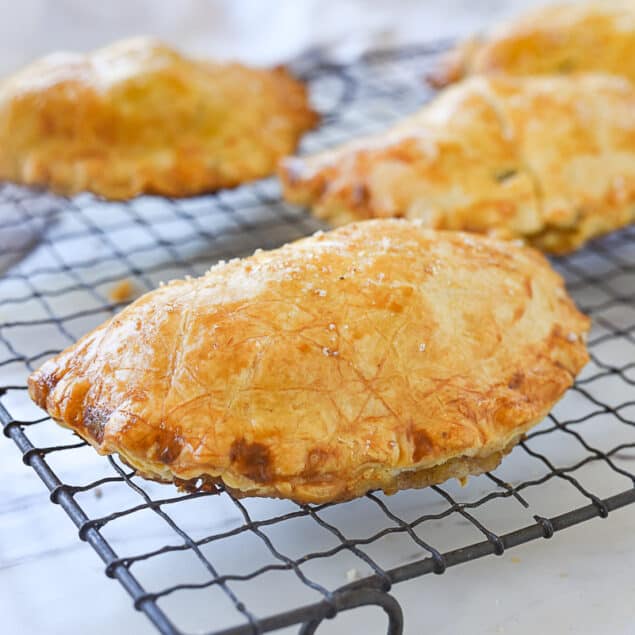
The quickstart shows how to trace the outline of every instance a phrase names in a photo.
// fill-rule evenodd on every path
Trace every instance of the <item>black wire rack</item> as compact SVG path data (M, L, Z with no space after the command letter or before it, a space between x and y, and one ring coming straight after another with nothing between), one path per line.
M156 287L161 280L200 274L218 260L278 245L321 228L309 215L280 201L278 184L272 179L215 194L178 200L144 196L125 203L106 202L85 194L68 200L6 184L0 190L0 414L4 431L47 487L52 502L62 507L77 527L80 539L89 543L105 563L105 575L117 579L161 633L172 635L191 632L239 635L266 632L298 624L301 635L313 634L324 619L365 604L381 607L388 615L388 634L403 632L402 608L389 592L393 584L491 554L502 554L507 548L557 532L635 501L635 226L611 235L566 258L554 259L580 308L594 318L589 347L592 360L567 395L494 472L472 479L464 489L453 483L387 497L377 492L340 505L297 505L287 501L237 500L227 494L181 493L172 487L144 481L115 457L101 458L82 441L55 425L29 401L25 386L27 373L125 305L111 298L113 286L126 279L137 293ZM371 53L350 66L326 63L313 53L296 63L296 71L310 82L314 103L324 114L322 126L303 141L303 151L314 151L380 128L420 106L431 94L422 79L444 44ZM176 609L186 603L187 615Z

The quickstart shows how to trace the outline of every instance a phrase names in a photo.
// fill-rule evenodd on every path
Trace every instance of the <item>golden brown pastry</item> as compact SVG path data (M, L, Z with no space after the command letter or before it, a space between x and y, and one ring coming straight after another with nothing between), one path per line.
M247 258L217 265L201 278L176 281L149 293L40 368L29 379L30 396L58 422L75 430L101 453L118 453L144 477L194 487L210 487L221 482L235 494L283 497L302 502L343 501L380 487L389 493L405 487L419 487L492 469L529 428L540 421L571 383L588 358L584 342L589 323L568 298L561 279L539 253L516 244L455 232L437 232L406 221L393 219L355 224Z
M219 64L188 59L163 44L145 37L119 42L87 55L58 53L44 58L0 83L0 178L27 184L46 185L63 194L89 190L110 199L124 199L143 193L181 196L228 187L273 173L278 159L294 150L301 134L316 123L317 117L310 107L304 86L281 68L270 70L252 69L236 64Z
M440 66L429 78L434 85L442 86L455 81L466 75L499 72L517 75L547 74L598 71L622 75L635 82L635 0L601 0L603 1L562 4L535 9L497 28L482 40L476 39L469 40L444 57Z
M285 197L291 202L313 207L314 214L336 225L365 218L401 216L420 219L433 228L490 233L502 238L522 238L542 250L559 253L575 249L589 239L633 222L635 218L635 87L625 79L606 75L583 74L573 77L473 77L446 90L418 113L385 132L311 157L283 159L280 171Z

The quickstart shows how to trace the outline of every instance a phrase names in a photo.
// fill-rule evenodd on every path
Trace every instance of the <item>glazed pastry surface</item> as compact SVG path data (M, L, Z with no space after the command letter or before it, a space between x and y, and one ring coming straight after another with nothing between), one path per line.
M503 238L521 238L544 251L562 253L574 250L593 237L631 223L635 218L635 88L624 78L598 74L583 74L564 77L472 77L446 90L418 112L384 132L313 156L287 158L281 162L280 174L288 201L311 207L316 215L336 225L367 218L400 216L422 220L429 227L491 234Z
M116 43L87 55L59 53L45 57L0 83L0 178L32 185L43 185L65 194L88 190L110 199L124 199L143 193L183 196L230 186L272 174L279 158L294 151L301 133L314 126L318 118L309 105L305 87L281 68L270 70L188 59L155 39L137 38Z
M541 7L501 25L482 39L468 40L444 57L440 65L429 78L435 86L444 86L470 74L503 73L516 75L565 74L579 72L603 72L622 75L635 82L635 0L603 0L592 2L581 2Z
M517 244L458 232L438 232L404 220L390 219L354 224L246 258L215 266L203 277L172 282L147 294L33 373L29 380L30 395L53 419L77 432L103 454L118 453L144 477L195 488L221 483L235 494L289 498L301 502L341 501L381 488L390 493L405 487L419 487L492 469L530 427L539 422L569 386L588 358L584 342L589 323L568 298L562 281L538 252Z

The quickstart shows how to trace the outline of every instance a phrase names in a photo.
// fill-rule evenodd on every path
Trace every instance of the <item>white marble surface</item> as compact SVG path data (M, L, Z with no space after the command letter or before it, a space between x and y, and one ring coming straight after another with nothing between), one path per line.
M500 558L489 557L450 569L442 576L431 575L394 586L394 593L406 613L406 634L433 633L452 635L465 633L519 635L552 634L599 635L631 635L635 622L633 599L635 591L633 536L635 532L635 506L614 512L605 520L597 519L555 535L550 541L537 541L512 549ZM29 469L15 466L15 455L2 449L2 460L14 464L4 468L0 514L0 608L6 634L103 635L121 634L150 635L155 631L144 616L131 610L129 598L117 582L104 578L103 566L90 547L78 541L72 525L61 509L51 506L44 491ZM324 634L384 634L384 619L377 609L365 609L339 617L322 627ZM199 602L184 601L175 613L191 623L206 619L210 627L215 623L213 604L206 612ZM279 594L294 597L295 584L278 588ZM338 562L335 566L343 584L347 567ZM167 578L165 571L155 571L156 575ZM125 551L125 540L118 545Z
M275 14L271 4L244 0L235 3L207 2L147 2L140 0L96 4L68 0L58 3L23 0L19 3L0 2L0 70L13 68L34 55L56 47L83 48L137 31L155 32L194 51L269 63L296 54L310 43L323 46L340 56L352 55L370 43L384 44L458 34L481 28L497 17L531 3L490 0L479 4L456 0L437 2L279 2ZM432 575L395 586L394 593L406 613L406 633L534 635L538 633L612 634L625 635L635 632L635 549L635 510L635 505L558 534L550 541L536 541L509 551L501 558L490 557L451 569L443 576ZM78 541L75 528L62 510L48 503L48 494L33 472L21 464L13 444L0 437L0 632L10 634L82 635L149 634L156 632L143 615L132 611L130 599L119 584L104 577L102 563L89 546ZM232 623L232 616L220 598L202 602L187 595L170 601L170 612L187 627L211 629ZM114 525L108 536L121 554L138 552L149 545L175 541L173 535L151 515L133 524ZM306 599L292 580L282 576L266 589L250 588L243 599L268 614L277 601L290 605ZM138 573L151 588L199 575L196 563L186 559L153 562ZM321 634L384 633L384 619L375 609L365 609L322 626ZM237 522L235 508L213 506L214 516L207 518L205 506L183 512L180 521L195 534ZM378 521L373 510L361 502L335 509L333 516L349 535L364 535ZM575 498L562 482L552 482L532 499L532 513L554 514L567 509ZM353 556L315 563L310 574L334 587L345 583L350 568L369 573ZM271 536L292 553L308 552L325 539L309 527L288 526ZM455 518L433 526L425 536L448 548L481 538ZM404 516L440 509L438 497L427 492L405 493L390 499L390 506ZM389 564L401 564L422 556L408 540L390 539L375 548L372 556ZM482 513L489 524L502 532L532 522L520 507L496 506ZM501 476L511 481L539 477L545 469L516 450L504 465ZM97 516L134 500L129 493L105 487L101 498L85 494L81 502ZM78 452L72 463L61 466L71 483L104 469L103 461L87 450ZM262 552L247 542L216 556L221 565L239 569ZM590 466L583 477L609 494L628 484L596 466ZM472 500L492 487L483 477L472 481L465 491L453 483L448 489L464 500ZM587 431L598 447L609 447L625 431L596 427ZM561 437L549 447L549 455L565 462L578 451ZM248 503L253 513L272 514L286 509L283 502ZM37 432L39 443L60 442L59 431ZM585 407L572 396L560 407L570 414ZM634 397L622 389L612 397L623 402ZM1 322L12 315L0 314Z

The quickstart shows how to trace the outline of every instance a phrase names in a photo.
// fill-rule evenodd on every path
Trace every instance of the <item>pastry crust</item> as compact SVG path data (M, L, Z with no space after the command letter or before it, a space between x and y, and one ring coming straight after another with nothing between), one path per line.
M568 298L561 279L538 252L515 244L457 232L437 232L406 221L393 219L354 224L244 259L217 265L201 278L175 281L141 297L121 313L42 366L29 379L30 396L58 422L75 430L102 454L117 453L145 477L193 488L208 488L219 482L235 494L290 498L299 502L341 501L380 487L389 493L403 487L417 487L493 468L525 431L544 417L588 359L584 342L589 323Z
M593 237L631 223L635 218L635 87L625 79L607 75L585 74L568 77L472 77L446 90L422 110L387 131L314 156L284 159L279 170L288 201L312 207L315 214L336 225L365 218L398 216L421 219L428 227L490 233L502 238L522 238L544 251L559 253L574 250Z
M468 40L443 57L440 66L428 77L432 84L440 87L456 81L469 74L504 73L516 75L567 74L577 72L603 72L622 75L635 82L635 0L603 0L599 2L581 2L537 8L496 28L486 38Z
M269 70L191 60L153 39L137 38L116 43L87 55L59 53L48 56L5 80L0 86L0 178L33 185L45 185L66 195L87 189L109 199L126 199L142 193L183 196L235 185L272 174L279 158L293 152L302 133L316 124L317 116L310 108L305 87L282 68Z

